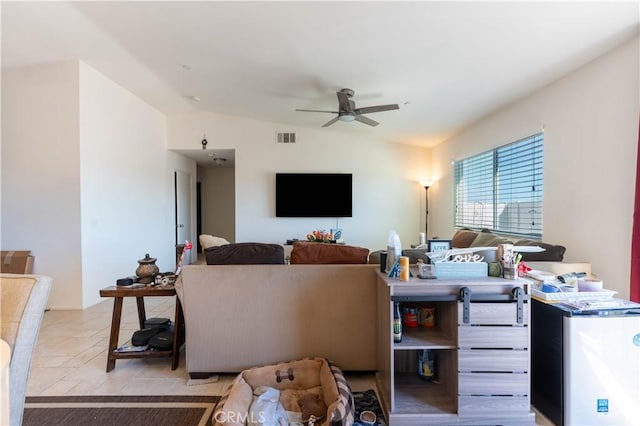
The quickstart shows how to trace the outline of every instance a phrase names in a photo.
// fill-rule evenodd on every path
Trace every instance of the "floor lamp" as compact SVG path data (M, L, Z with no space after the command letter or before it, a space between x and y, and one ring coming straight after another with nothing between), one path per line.
M429 181L421 181L420 183L425 189L425 234L427 242L429 240L428 231L428 219L429 209L428 203L429 199L428 194L429 187L433 184Z

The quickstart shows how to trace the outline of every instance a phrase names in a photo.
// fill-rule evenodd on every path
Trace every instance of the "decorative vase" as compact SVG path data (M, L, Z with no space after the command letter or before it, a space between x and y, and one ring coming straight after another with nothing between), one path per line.
M158 260L155 258L151 258L148 253L147 253L143 259L138 260L139 265L136 270L136 275L139 279L140 283L148 284L154 281L155 277L159 272L159 269L155 263Z

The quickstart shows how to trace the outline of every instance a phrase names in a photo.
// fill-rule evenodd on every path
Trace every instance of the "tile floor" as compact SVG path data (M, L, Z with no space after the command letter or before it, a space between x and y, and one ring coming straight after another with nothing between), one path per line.
M220 395L236 374L221 375L218 381L213 383L195 384L190 380L185 368L184 347L181 353L179 367L171 371L171 358L132 359L116 360L116 369L106 373L107 352L113 303L113 299L109 298L85 310L55 310L45 312L31 367L26 396L96 395ZM124 298L119 345L127 342L135 330L139 329L135 298ZM175 297L145 297L146 317L162 317L174 319ZM372 375L349 377L353 390L365 390L373 387L374 380Z
M84 310L54 310L45 312L31 367L26 396L95 395L220 395L235 376L234 374L221 375L217 382L192 384L185 369L184 348L181 354L179 368L171 371L171 358L135 359L116 360L116 369L106 373L107 350L113 304L113 298L107 298L102 302ZM119 345L128 341L135 330L139 329L135 298L124 298ZM145 297L146 317L162 317L174 319L175 297ZM375 388L373 375L347 375L353 391L358 391ZM536 425L554 425L538 413L536 419Z

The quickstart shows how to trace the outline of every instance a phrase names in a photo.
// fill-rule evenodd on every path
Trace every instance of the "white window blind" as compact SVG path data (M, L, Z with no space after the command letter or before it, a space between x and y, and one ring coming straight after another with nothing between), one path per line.
M455 226L476 229L486 228L496 232L533 238L542 238L543 224L543 134L541 133L462 160L455 162Z

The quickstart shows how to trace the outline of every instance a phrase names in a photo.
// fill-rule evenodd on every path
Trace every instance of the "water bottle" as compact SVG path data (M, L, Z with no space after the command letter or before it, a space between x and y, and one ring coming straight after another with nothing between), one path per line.
M389 237L387 245L387 271L392 271L394 266L396 262L402 254L402 249L401 242L399 236L396 231L389 231Z
M428 381L433 381L435 376L435 354L434 350L430 349L425 349L420 352L418 360L418 374L421 379Z
M402 341L402 317L400 309L400 305L399 301L394 303L393 326L393 339L394 343L398 343Z

